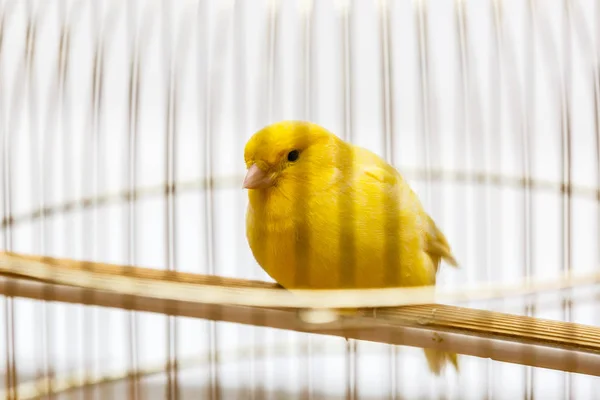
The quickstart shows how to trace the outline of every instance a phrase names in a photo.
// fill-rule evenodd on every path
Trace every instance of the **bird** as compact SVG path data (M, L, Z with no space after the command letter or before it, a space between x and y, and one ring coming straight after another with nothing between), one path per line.
M446 238L430 216L425 211L418 197L398 170L370 150L348 142L316 123L300 120L282 120L263 127L251 135L244 147L245 176L242 187L248 191L248 203L246 211L246 237L253 256L262 269L284 289L364 289L434 285L441 260L454 267L458 265ZM423 348L430 371L437 375L450 363L459 371L457 354L431 348Z

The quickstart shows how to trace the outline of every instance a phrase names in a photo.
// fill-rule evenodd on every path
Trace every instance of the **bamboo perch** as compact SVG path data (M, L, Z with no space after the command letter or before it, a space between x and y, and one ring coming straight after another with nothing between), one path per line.
M0 252L0 275L5 275L50 283L101 290L124 294L208 304L231 304L247 306L329 309L338 308L364 308L393 307L444 302L490 300L572 288L600 283L600 272L590 272L578 275L568 272L562 277L552 280L536 280L528 277L516 284L480 284L474 287L463 286L451 291L429 286L398 288L338 290L302 290L286 291L263 282L234 279L224 279L220 277L119 265Z
M1 261L7 258L20 259L23 266L35 261L50 268L84 272L86 267L96 272L89 272L90 281L80 280L81 286L56 285L34 280L21 273L19 277L28 279L3 278L0 293L7 296L92 305L254 325L305 332L309 332L393 344L443 349L463 354L525 365L600 376L600 328L577 324L436 304L409 306L393 309L377 309L376 316L364 315L339 320L326 324L309 324L298 318L298 309L289 307L250 307L246 305L205 303L199 301L162 298L158 296L121 293L105 289L91 287L95 274L101 274L109 281L117 276L148 281L158 280L178 286L178 282L185 282L191 286L218 285L232 292L242 288L258 288L275 292L285 292L273 284L262 282L138 268L27 256L17 256L5 253L0 256ZM0 269L7 267L0 262Z

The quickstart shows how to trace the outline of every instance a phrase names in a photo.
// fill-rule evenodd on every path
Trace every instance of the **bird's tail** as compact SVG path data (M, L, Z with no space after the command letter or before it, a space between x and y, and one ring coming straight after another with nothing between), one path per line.
M425 250L429 255L434 263L436 270L436 274L439 266L439 263L442 258L451 266L458 267L458 263L453 254L446 238L439 228L437 226L430 216L427 215L428 222L428 230L426 231L425 242Z
M424 352L430 369L434 374L439 376L441 372L448 363L452 364L455 368L458 373L459 370L457 354L429 348L425 348Z

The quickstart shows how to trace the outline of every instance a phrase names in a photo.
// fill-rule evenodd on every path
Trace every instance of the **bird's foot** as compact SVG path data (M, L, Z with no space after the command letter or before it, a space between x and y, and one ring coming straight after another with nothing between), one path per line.
M296 313L297 317L301 320L306 323L313 324L327 324L336 321L340 319L340 315L334 310L326 309L299 309Z

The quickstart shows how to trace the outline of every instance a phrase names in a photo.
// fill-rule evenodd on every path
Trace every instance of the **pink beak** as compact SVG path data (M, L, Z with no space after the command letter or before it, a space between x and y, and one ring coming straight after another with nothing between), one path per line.
M266 172L261 169L255 164L248 169L247 173L243 182L243 188L248 189L260 189L268 187L272 185L273 183L272 179L268 176Z

